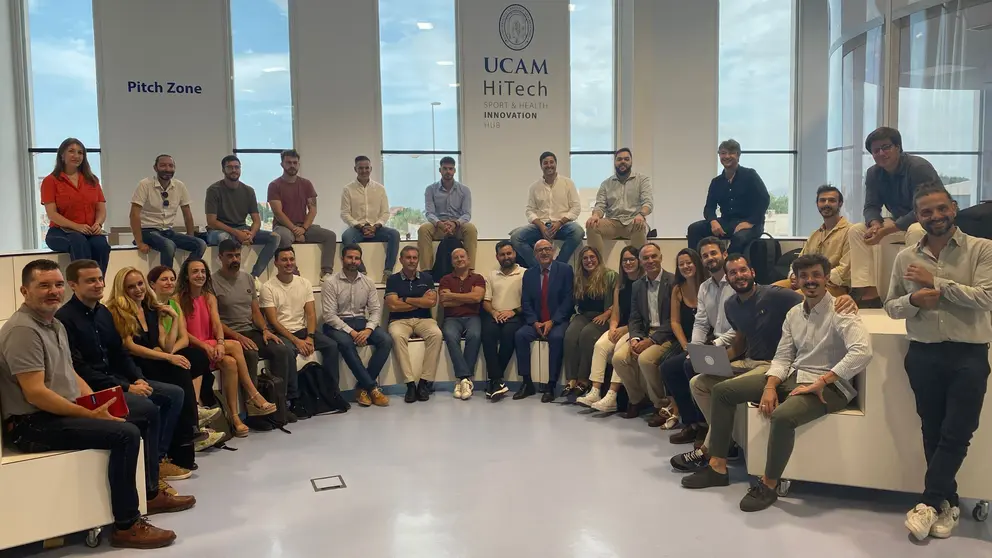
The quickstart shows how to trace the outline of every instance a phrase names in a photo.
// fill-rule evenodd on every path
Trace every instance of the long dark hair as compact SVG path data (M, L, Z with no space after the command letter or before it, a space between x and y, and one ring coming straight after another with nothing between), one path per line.
M681 288L681 285L687 283L687 279L683 275L678 269L678 259L683 255L689 256L695 268L695 272L694 277L698 286L708 278L708 274L697 251L690 248L684 248L678 252L676 259L675 285Z
M639 259L639 254L640 248L628 245L622 249L620 256L619 273L620 277L619 290L623 290L632 286L635 280L631 280L627 275L623 268L623 259L625 254L629 253L633 256L637 263L637 279L643 276L644 272Z
M190 290L189 272L189 268L192 263L201 263L205 267L206 279L201 291L201 295L205 293L215 294L212 287L211 274L209 268L204 260L189 258L183 263L178 277L176 291L176 297L179 301L183 313L188 316L192 315L193 311L193 302Z
M99 185L99 180L91 170L88 160L86 149L79 139L70 137L64 140L60 145L57 152L55 166L51 174L57 178L64 172L65 168L64 156L69 147L73 145L77 145L83 150L83 159L78 168L78 172L81 173L88 182L94 185Z

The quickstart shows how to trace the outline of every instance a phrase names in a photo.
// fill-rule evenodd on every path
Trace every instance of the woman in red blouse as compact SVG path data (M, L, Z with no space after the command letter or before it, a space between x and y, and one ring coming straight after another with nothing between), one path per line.
M77 138L66 138L59 147L53 172L44 179L41 185L41 202L44 206L50 222L50 228L46 236L46 242L49 248L58 252L69 252L71 260L88 259L96 260L105 275L110 255L110 247L102 227L106 217L106 201L98 179L91 171L83 144Z

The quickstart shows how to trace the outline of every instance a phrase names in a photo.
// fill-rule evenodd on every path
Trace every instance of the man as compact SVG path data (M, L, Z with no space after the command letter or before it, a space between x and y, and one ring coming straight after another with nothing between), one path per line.
M851 284L861 308L881 308L883 304L877 289L881 265L881 244L904 241L907 246L916 246L924 234L924 230L917 221L913 203L915 190L923 183L942 184L939 176L927 159L903 153L901 135L895 128L880 127L867 136L864 147L872 154L875 164L866 171L865 186L864 224L860 223L853 225L849 231L851 258ZM891 217L883 218L882 211L883 205Z
M444 308L443 335L457 380L453 395L456 399L469 400L474 388L472 379L477 362L482 341L481 322L479 314L480 304L485 296L486 282L482 276L471 271L466 249L458 248L451 253L453 271L440 279L439 286L440 305ZM464 351L461 346L463 335L465 340Z
M241 163L236 155L227 155L221 161L224 178L207 188L205 206L208 230L208 244L216 246L223 240L234 239L239 245L264 244L251 273L256 280L264 272L280 243L280 238L278 233L261 230L261 219L254 189L240 181L241 171ZM250 228L246 223L246 218L250 215L253 222Z
M428 401L433 387L443 336L430 311L437 303L438 298L433 279L428 272L418 272L419 255L417 247L405 246L400 256L402 267L401 272L391 275L386 282L385 303L390 312L388 330L395 349L395 356L407 387L404 402ZM414 334L424 340L425 350L419 383L414 375L408 348L409 337Z
M77 397L91 395L94 391L75 371L69 357L70 349L65 327L55 316L63 297L65 284L57 263L41 258L28 263L22 270L20 291L24 300L21 306L0 329L0 398L2 402L4 441L27 453L57 450L109 450L108 478L115 526L109 540L112 546L131 548L158 548L170 545L176 538L175 532L154 527L139 512L139 497L135 482L141 439L145 438L145 468L148 515L189 509L196 503L193 496L174 496L159 488L156 456L158 411L152 403L131 405L127 422L107 412L114 399L91 411L74 403Z
M319 243L321 247L321 279L332 274L336 255L336 235L334 231L324 229L314 223L317 213L317 193L311 181L298 175L300 167L300 154L291 148L280 153L283 175L269 183L267 199L274 216L274 224L273 231L280 236L280 248L288 248L295 242Z
M455 169L455 159L447 156L441 159L439 169L441 180L427 187L425 193L425 213L428 223L422 224L418 232L418 246L421 256L421 270L433 270L434 258L433 241L453 237L463 242L464 247L468 255L469 267L474 269L477 245L478 231L474 224L470 223L472 206L470 189L454 179Z
M798 257L817 254L825 256L830 264L830 268L827 289L832 296L840 296L848 293L850 282L850 247L848 235L849 223L841 214L843 203L843 194L835 186L823 185L818 188L816 195L817 208L823 219L823 225L810 234ZM790 277L773 284L785 288L802 289L794 274L790 274Z
M182 480L190 477L192 472L168 460L166 455L173 442L173 435L183 409L184 391L178 386L146 379L124 347L122 340L115 327L112 314L101 302L104 290L104 279L98 263L92 260L77 260L67 266L65 275L74 295L54 315L64 326L70 347L73 367L90 388L99 391L119 386L125 393L125 399L129 407L145 408L152 414L157 413L159 418L151 428L158 435L155 447L146 447L147 462L157 469L162 480ZM191 433L187 433L188 444L192 444ZM188 417L187 423L195 424L195 419Z
M344 187L341 198L341 218L349 227L342 235L342 244L356 244L362 242L386 242L385 268L382 275L383 284L387 281L395 266L399 247L400 236L398 231L385 226L390 217L389 205L386 191L383 185L370 179L371 173L371 162L367 156L361 155L355 158L356 180ZM359 270L365 274L364 263Z
M513 395L513 400L520 400L536 393L531 377L531 342L540 339L547 340L549 351L549 379L541 399L542 403L551 403L555 398L555 387L558 381L563 361L564 337L570 318L574 311L573 291L574 273L571 266L560 261L553 261L553 248L550 239L541 239L533 246L537 260L535 266L526 270L522 278L522 307L523 325L514 334L518 372L523 380L521 389Z
M615 175L603 181L597 193L596 202L592 215L586 223L587 244L597 249L600 254L606 254L603 239L629 239L632 246L639 247L645 245L648 229L646 218L653 210L653 191L649 177L632 171L632 151L625 147L616 151L614 161Z
M919 541L929 536L949 538L960 514L955 477L966 455L970 439L978 426L989 376L989 344L992 340L992 241L967 235L956 226L957 209L949 194L939 182L917 186L914 197L915 218L927 233L921 240L901 251L895 260L885 310L892 319L905 319L909 345L905 366L922 424L923 445L927 464L924 493L916 506L907 515L906 526Z
M301 356L309 357L318 351L322 358L321 366L333 382L332 393L338 395L340 382L338 353L337 344L317 329L315 306L312 285L306 278L296 275L295 253L292 247L277 249L275 260L278 274L263 285L260 294L259 306L263 311L265 319L280 337L284 347L294 347ZM298 380L294 385L294 389L291 408L299 408ZM346 410L343 400L335 400L328 403ZM305 417L309 414L301 413Z
M297 420L294 410L299 396L295 351L269 329L260 309L252 276L240 270L241 246L232 239L224 239L218 247L218 257L222 268L212 277L212 284L217 300L218 312L224 331L224 338L237 341L242 347L249 373L253 382L257 381L258 359L267 359L272 375L282 379L285 388L290 422ZM308 415L301 410L302 417Z
M382 311L375 284L360 271L362 251L358 244L348 244L342 248L342 272L322 281L322 315L325 322L323 332L334 339L342 356L357 381L356 402L363 407L374 405L382 407L389 405L389 400L379 387L377 379L389 357L392 347L392 339L379 327ZM356 347L373 346L373 352L366 368L358 354Z
M741 146L737 141L730 139L719 144L718 153L724 171L710 182L703 213L705 219L689 225L687 234L689 248L696 247L702 238L711 235L721 239L729 240L729 252L742 254L747 244L761 236L766 213L770 202L769 194L762 180L756 171L739 165ZM718 218L716 213L718 206L721 212Z
M156 157L153 167L157 176L146 178L140 181L131 199L130 224L135 243L142 254L147 254L151 248L159 252L161 265L172 268L176 249L180 248L189 252L188 258L201 259L206 249L206 244L202 239L195 237L195 225L190 206L190 200L187 188L183 182L174 179L175 163L171 155L163 154ZM187 234L176 233L173 229L177 212L181 208Z
M496 245L496 255L500 268L490 272L483 301L483 308L486 313L482 318L483 348L487 368L488 382L485 396L493 402L497 402L503 398L508 391L504 378L505 371L514 353L514 341L516 332L524 325L522 317L522 279L526 269L516 264L516 253L508 240L501 240Z
M575 250L581 245L584 233L583 229L575 222L581 211L581 204L575 184L570 178L559 175L557 171L557 159L555 153L545 152L539 158L544 177L530 187L526 211L526 215L530 224L516 229L511 234L510 240L515 250L528 268L536 268L538 264L535 258L535 243L541 239L551 241L555 239L564 241L556 260L567 264Z
M731 444L737 405L748 402L759 403L759 413L770 420L765 473L740 501L740 510L750 512L764 510L777 501L776 489L793 450L796 428L828 414L844 409L856 395L852 380L866 368L872 357L869 332L857 315L838 313L834 306L834 297L828 292L829 260L821 254L803 255L792 263L793 272L802 288L804 302L788 310L774 358L765 375L747 374L719 383L712 390L710 465L682 479L682 487L694 489L728 485L727 457Z
M654 404L656 417L665 406L662 402L665 392L658 366L671 351L675 339L671 326L671 294L675 279L673 274L663 270L661 250L658 245L651 243L643 246L638 255L645 274L632 285L630 318L628 323L630 336L628 343L616 349L612 361L614 370L622 380L631 401L624 418L635 418L650 404ZM616 412L616 401L612 398L597 406L597 411Z

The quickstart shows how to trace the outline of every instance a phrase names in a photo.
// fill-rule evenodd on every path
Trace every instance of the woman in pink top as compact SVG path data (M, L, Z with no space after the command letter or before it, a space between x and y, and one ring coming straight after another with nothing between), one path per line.
M183 265L179 275L177 295L185 320L191 344L205 352L213 365L220 369L224 393L235 435L239 437L247 437L249 429L238 416L238 382L249 395L246 405L248 413L253 416L270 414L276 411L275 405L266 401L253 384L249 375L242 347L238 342L224 339L223 329L218 315L216 298L213 292L209 269L203 261L198 259L188 259Z

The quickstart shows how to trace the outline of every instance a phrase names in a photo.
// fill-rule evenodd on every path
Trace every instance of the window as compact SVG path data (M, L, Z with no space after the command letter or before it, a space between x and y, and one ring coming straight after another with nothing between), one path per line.
M40 182L53 170L58 146L68 137L76 137L86 146L88 159L94 174L100 175L98 106L92 6L90 2L55 3L51 2L27 2L28 75L31 107L31 143L28 149L32 156L34 182L33 199L38 209L35 246L43 247L49 223L44 209L40 203Z
M382 114L382 180L389 197L391 217L387 225L400 231L402 238L416 239L420 225L426 222L424 214L424 192L427 186L439 180L438 171L440 158L449 155L458 159L459 149L458 126L458 89L456 63L455 0L379 0L380 77Z
M279 152L293 146L293 106L290 67L289 31L287 3L268 0L230 0L232 38L235 139L234 151L242 161L242 181L255 189L259 204L259 213L263 220L262 228L269 231L272 227L272 214L266 201L268 183L281 174ZM301 153L305 170L307 153ZM218 178L220 174L220 163L218 159Z
M764 229L774 235L793 235L793 213L790 202L795 185L795 162L796 154L793 124L795 120L795 15L794 0L722 0L720 4L719 77L719 140L734 138L742 144L741 166L754 168L762 177L772 198ZM712 148L718 172L723 171L716 159L717 145Z
M614 84L615 80L614 61L615 36L614 27L614 0L574 0L569 4L570 16L570 53L571 125L570 174L577 187L582 206L578 222L583 225L591 215L599 187L603 180L615 172L613 166L615 143Z

